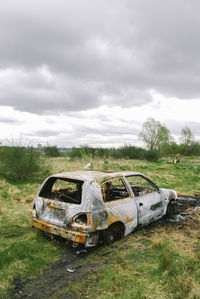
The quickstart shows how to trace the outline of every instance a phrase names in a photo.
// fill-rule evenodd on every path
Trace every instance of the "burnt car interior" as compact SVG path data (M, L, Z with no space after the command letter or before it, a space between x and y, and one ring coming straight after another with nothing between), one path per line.
M129 197L129 195L124 183L121 179L113 179L102 183L101 187L103 196L103 200L106 202L120 199Z
M144 195L150 193L156 192L157 190L151 183L144 178L140 176L128 176L130 177L126 177L127 181L128 181L135 196L135 197L139 197Z
M53 177L49 179L48 179L39 194L40 197L45 197L43 198L51 199L64 202L76 204L81 204L82 192L83 181L65 178L59 178Z

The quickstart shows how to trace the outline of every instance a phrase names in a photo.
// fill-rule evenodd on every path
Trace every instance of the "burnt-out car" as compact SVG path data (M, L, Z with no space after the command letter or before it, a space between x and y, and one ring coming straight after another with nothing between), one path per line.
M178 197L174 190L159 188L148 178L141 173L131 172L112 172L90 171L76 171L52 175L45 180L35 197L31 222L32 227L35 227L51 235L56 235L65 238L74 242L74 245L81 243L88 247L94 246L101 240L110 243L132 232L137 226L144 226L162 217L169 212L172 202Z

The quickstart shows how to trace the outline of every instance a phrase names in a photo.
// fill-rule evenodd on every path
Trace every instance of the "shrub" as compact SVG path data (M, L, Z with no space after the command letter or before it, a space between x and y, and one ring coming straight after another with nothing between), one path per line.
M157 151L153 150L149 150L144 153L144 157L147 161L151 161L153 162L158 161L160 157L160 153Z
M110 150L111 149L98 148L94 148L86 146L82 146L78 148L74 147L72 149L68 154L69 157L73 159L74 158L81 158L85 160L87 160L95 158L108 158Z
M11 147L7 147L1 148L0 157L0 175L9 180L14 181L25 181L38 179L42 176L48 174L48 169L44 167L44 164L41 159L40 152L32 148L29 148L17 146L13 146Z

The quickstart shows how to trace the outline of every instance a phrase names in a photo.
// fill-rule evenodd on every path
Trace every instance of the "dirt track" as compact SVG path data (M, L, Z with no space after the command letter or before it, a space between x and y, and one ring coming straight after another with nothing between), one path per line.
M56 298L59 291L59 298L76 298L70 285L73 282L80 281L84 278L85 279L90 272L95 270L95 262L93 259L89 264L82 266L82 259L91 254L94 250L98 254L99 247L93 248L86 252L82 252L78 249L73 249L70 245L66 245L66 250L58 262L57 262L52 266L42 275L38 278L34 280L22 282L19 278L14 279L13 282L14 289L10 292L9 297L14 298ZM146 229L151 230L156 227L163 225L171 226L176 225L185 219L188 215L192 214L195 209L200 206L200 199L196 198L188 197L180 197L176 206L174 216L170 218L164 218L149 225ZM64 288L66 288L65 295L60 295L60 291ZM70 292L66 292L68 287L70 288ZM117 247L113 243L112 248Z

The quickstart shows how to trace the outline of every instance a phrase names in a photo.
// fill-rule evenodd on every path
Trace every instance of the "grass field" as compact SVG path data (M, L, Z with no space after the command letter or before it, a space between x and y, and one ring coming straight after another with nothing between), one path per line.
M200 298L200 279L199 264L200 258L199 211L195 215L188 218L186 222L177 227L156 227L151 230L142 229L116 243L117 249L102 258L102 253L111 247L103 247L95 251L82 262L88 264L91 260L95 261L95 270L83 280L74 282L73 287L73 294L78 295L81 289L83 298L178 298ZM2 179L0 183L0 240L1 244L0 253L0 280L1 296L5 295L16 277L22 279L33 278L44 272L48 265L58 260L65 249L65 243L50 243L41 232L30 228L30 213L34 196L41 183L30 182L25 184L11 184ZM150 177L158 186L175 189L178 194L191 195L200 191L200 158L190 158L182 157L181 162L175 165L168 163L171 159L164 159L154 163L136 160L97 160L91 161L94 169L104 170L139 171ZM90 161L77 160L73 161L65 157L48 159L52 173L82 169ZM66 292L70 293L70 289L60 290L60 296Z

